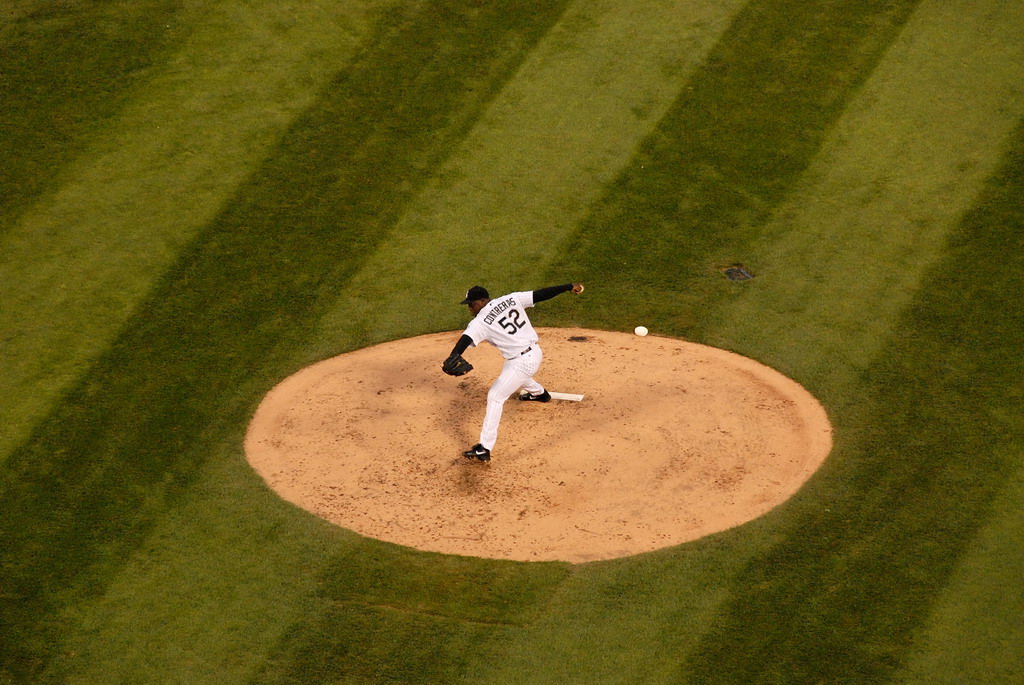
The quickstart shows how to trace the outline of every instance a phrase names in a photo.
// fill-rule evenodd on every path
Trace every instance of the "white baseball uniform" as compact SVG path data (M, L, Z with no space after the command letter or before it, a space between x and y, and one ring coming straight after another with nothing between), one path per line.
M533 291L521 291L495 298L486 304L465 329L465 335L471 338L474 346L486 341L496 346L506 360L501 372L488 391L487 405L479 442L485 449L492 449L496 441L504 404L511 394L523 389L535 395L543 393L544 389L533 377L539 369L543 356L538 344L538 336L524 310L535 305Z

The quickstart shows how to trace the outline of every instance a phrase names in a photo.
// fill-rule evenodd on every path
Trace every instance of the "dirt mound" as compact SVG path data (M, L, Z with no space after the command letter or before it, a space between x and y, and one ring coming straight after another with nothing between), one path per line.
M478 439L488 388L502 366L499 353L488 345L466 353L476 370L458 379L443 375L439 367L460 333L435 334L391 342L332 358L304 369L274 387L257 410L244 445L250 463L280 496L327 520L365 535L425 550L483 557L580 562L625 556L684 542L752 520L790 497L822 463L831 448L831 428L822 406L797 383L746 357L677 339L578 329L539 328L544 361L537 378L548 390L585 395L581 402L554 400L546 404L508 400L491 464L471 463L459 455Z

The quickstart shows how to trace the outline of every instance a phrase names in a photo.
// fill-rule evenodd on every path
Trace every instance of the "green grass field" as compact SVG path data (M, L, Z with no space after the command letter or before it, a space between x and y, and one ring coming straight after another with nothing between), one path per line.
M1002 0L510 0L249 2L16 0L0 16L0 683L1024 683L1024 307L1024 4ZM533 322L625 331L642 322L655 332L738 351L797 379L823 402L835 426L835 449L819 473L790 501L751 523L695 542L625 559L579 565L482 560L417 552L335 528L277 498L247 466L241 445L248 419L269 388L312 361L387 340L462 327L462 291L477 282L502 291L573 281L588 284L584 297L551 301ZM757 278L731 283L719 269L743 262Z

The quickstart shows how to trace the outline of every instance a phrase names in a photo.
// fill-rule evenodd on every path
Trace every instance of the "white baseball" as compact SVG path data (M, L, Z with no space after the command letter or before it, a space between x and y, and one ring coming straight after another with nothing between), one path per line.
M648 333L648 329L644 326L635 326L634 333L639 336L646 336Z

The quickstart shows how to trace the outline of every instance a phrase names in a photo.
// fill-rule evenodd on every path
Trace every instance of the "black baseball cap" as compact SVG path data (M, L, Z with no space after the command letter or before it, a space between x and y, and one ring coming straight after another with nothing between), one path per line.
M488 291L481 286L477 285L470 288L467 293L465 299L460 302L460 304L469 304L475 301L483 299L490 299Z

